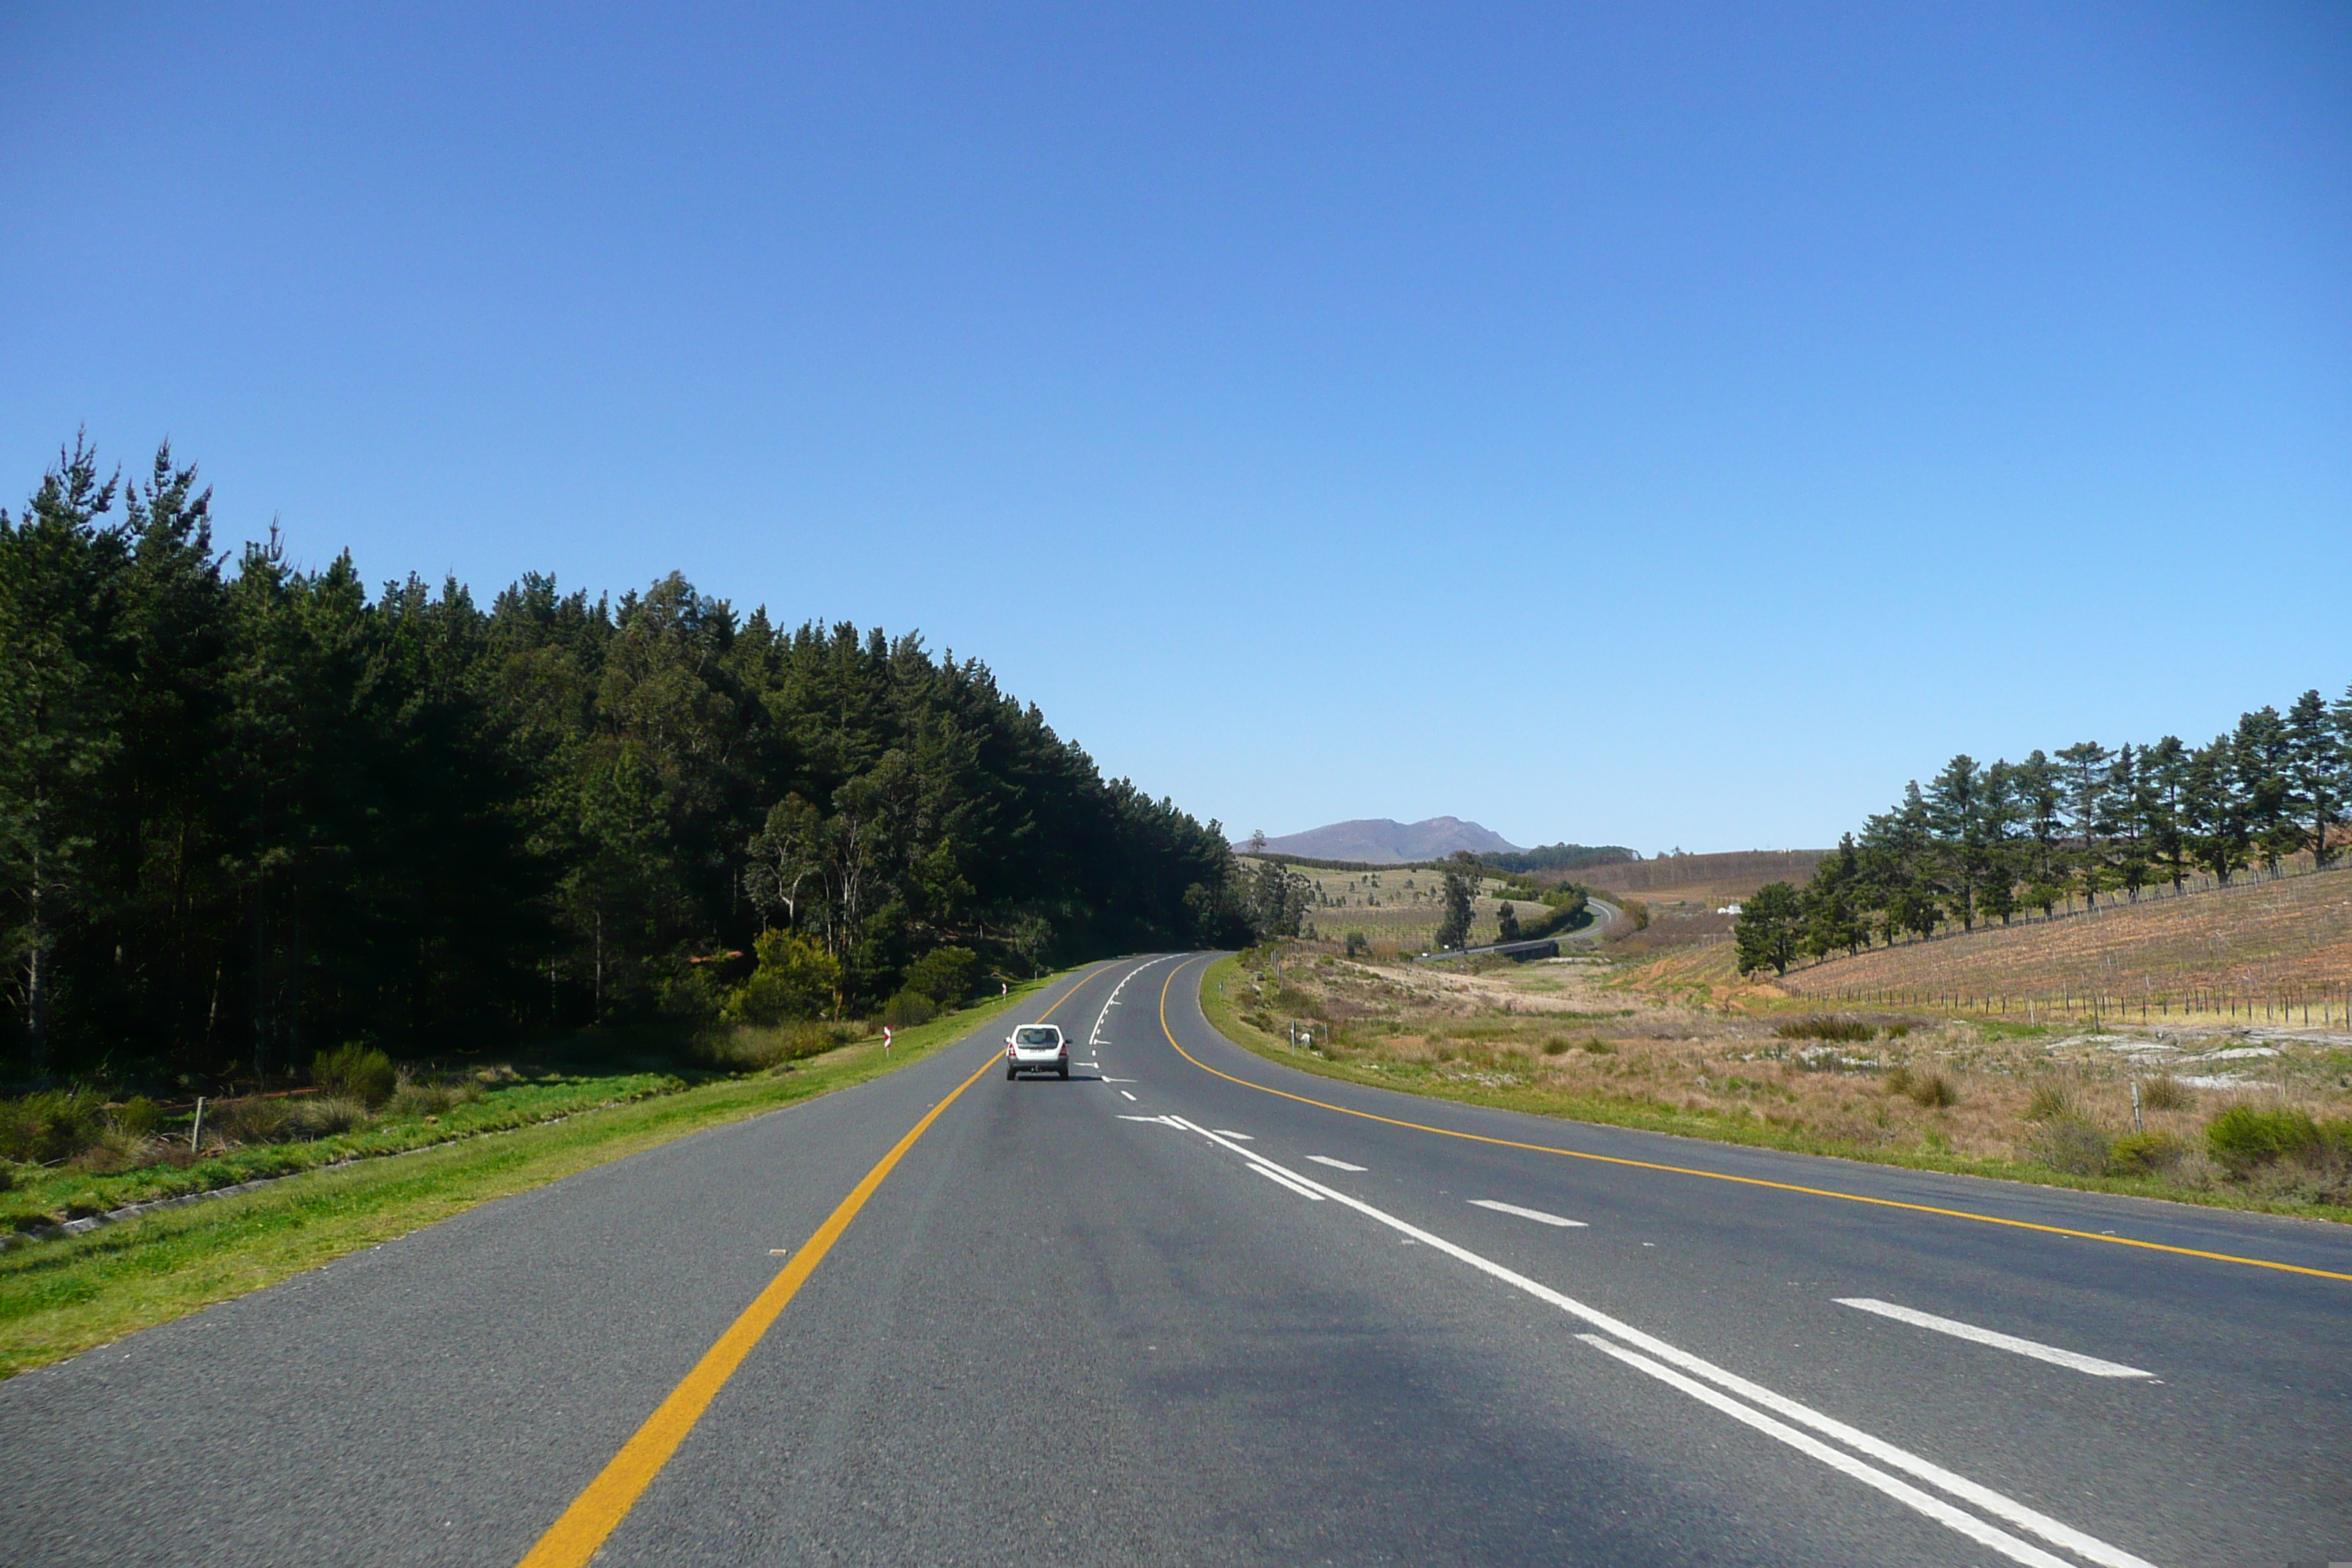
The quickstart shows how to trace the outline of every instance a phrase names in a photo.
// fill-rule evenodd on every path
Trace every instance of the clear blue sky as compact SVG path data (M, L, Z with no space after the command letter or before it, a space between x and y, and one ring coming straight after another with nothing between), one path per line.
M2217 731L2243 708L2352 679L2352 6L2297 5L783 7L516 10L476 3L444 7L10 5L0 18L0 489L14 505L76 427L134 467L165 437L205 467L232 542L280 522L311 564L348 544L370 578L454 572L484 596L528 568L615 592L676 569L744 608L887 626L981 658L1107 767L1244 834L1366 816L1475 817L1509 837L1706 849L1824 844L1949 756Z

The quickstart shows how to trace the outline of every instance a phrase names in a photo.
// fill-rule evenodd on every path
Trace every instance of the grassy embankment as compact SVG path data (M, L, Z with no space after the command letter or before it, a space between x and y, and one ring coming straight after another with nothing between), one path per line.
M442 1133L442 1124L420 1130L416 1152L308 1171L256 1191L136 1216L85 1234L25 1243L0 1256L0 1377L12 1375L270 1284L351 1252L406 1234L490 1200L520 1193L688 1134L864 1082L923 1058L1063 977L1018 985L1010 994L900 1033L887 1060L878 1041L862 1042L779 1068L694 1086L646 1074L635 1099L618 1100L614 1092L632 1079L577 1079L569 1090L600 1097L554 1121L540 1117L509 1131L481 1126L451 1140L423 1144L421 1133ZM373 1135L396 1143L402 1131L385 1128ZM561 1097L567 1085L532 1086Z
M1290 954L1277 981L1270 965L1224 959L1203 974L1202 1005L1213 1026L1247 1049L1323 1076L1536 1114L1923 1169L2352 1222L2344 1144L2352 1128L2352 1053L2326 1044L2260 1059L2265 1082L2203 1089L2111 1048L2114 1040L1994 1022L1890 1014L1822 1015L1766 987L1650 988L1671 958L1636 966L1570 961L1457 974L1415 966L1353 963L1311 947ZM2247 1115L2306 1119L2323 1136L2305 1156L2242 1159L2210 1142L2211 1125L2243 1106ZM1293 1053L1284 1028L1291 1019L1317 1019L1328 1046ZM2143 1085L2138 1123L2129 1105L2133 1079Z

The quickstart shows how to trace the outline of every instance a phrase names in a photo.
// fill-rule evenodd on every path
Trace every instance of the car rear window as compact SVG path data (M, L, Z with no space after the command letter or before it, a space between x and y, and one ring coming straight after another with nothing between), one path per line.
M1022 1027L1016 1031L1016 1040L1019 1045L1030 1047L1050 1046L1057 1043L1057 1032L1051 1028L1040 1027Z

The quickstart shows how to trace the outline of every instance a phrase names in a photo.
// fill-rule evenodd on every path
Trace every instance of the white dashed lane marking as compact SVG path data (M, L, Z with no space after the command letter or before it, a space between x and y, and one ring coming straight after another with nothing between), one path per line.
M2094 1376L2114 1378L2149 1378L2153 1373L2061 1349L1874 1299L1834 1299L1841 1304L1893 1320L2063 1366Z
M1473 1205L1559 1227L1587 1227L1587 1222L1559 1216L1544 1212L1494 1200L1467 1200Z
M1318 1154L1311 1154L1305 1157L1310 1161L1331 1168L1352 1173L1360 1173L1365 1171L1366 1167L1351 1163L1328 1156Z
M1136 1100L1137 1097L1128 1090L1122 1089L1118 1091L1131 1102Z

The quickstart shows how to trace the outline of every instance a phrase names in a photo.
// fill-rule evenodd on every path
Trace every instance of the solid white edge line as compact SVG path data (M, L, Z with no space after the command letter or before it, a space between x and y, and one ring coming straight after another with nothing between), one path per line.
M1857 1480L1870 1486L1944 1525L2032 1568L2074 1568L2070 1563L1780 1422L1754 1410L1709 1387L1593 1333L1579 1333L1576 1338Z
M1514 1215L1554 1226L1585 1228L1588 1223L1495 1200L1478 1199L1467 1201L1470 1205Z
M1328 1156L1313 1154L1306 1156L1307 1160L1339 1170L1352 1173L1362 1173L1368 1168L1351 1163Z
M2156 1568L2155 1564L1929 1461L1741 1377L1444 1238L1388 1214L1361 1200L1288 1171L1295 1180L1384 1225L1552 1305L1659 1359L1707 1380L1775 1413L1819 1431L1888 1466L1906 1472L2107 1568ZM1171 1121L1253 1162L1273 1163L1176 1115Z
M2155 1375L2147 1371L2082 1354L1871 1298L1839 1298L1836 1303L1954 1337L2008 1351L2097 1377L2113 1378L2147 1378Z
M1249 1168L1297 1194L1315 1201L1327 1201L1323 1195L1288 1177L1277 1169L1263 1163L1252 1163Z

